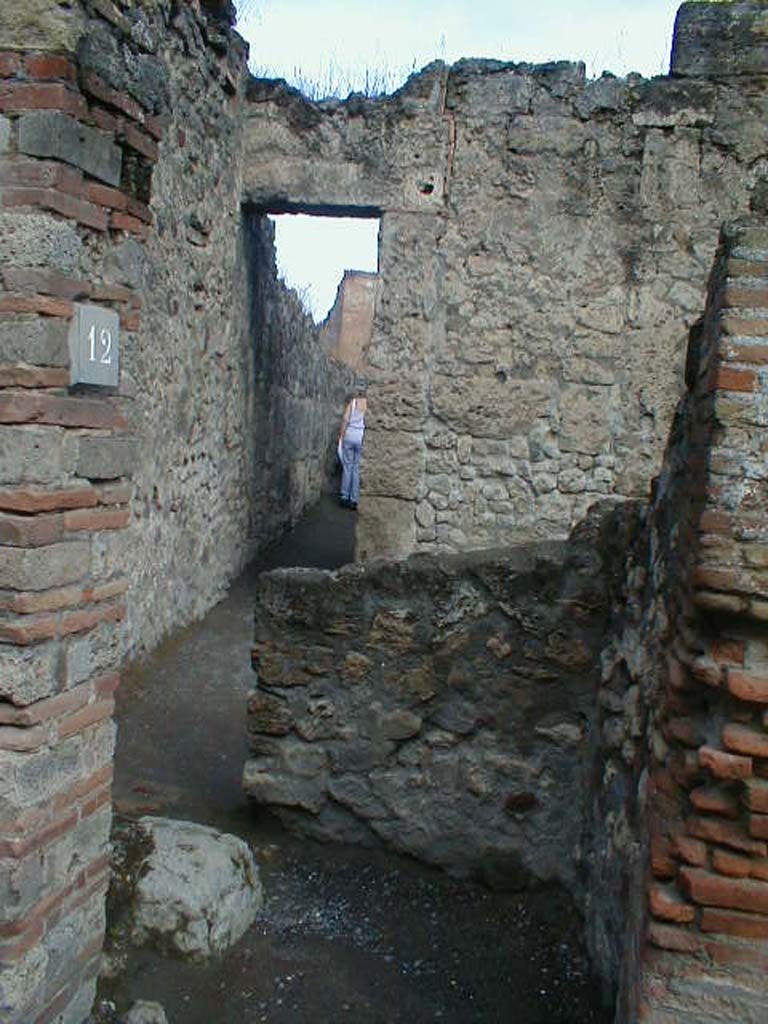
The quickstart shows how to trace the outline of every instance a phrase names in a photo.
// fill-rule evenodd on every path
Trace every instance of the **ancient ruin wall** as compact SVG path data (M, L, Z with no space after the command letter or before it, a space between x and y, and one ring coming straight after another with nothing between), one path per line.
M277 278L274 243L274 228L269 218L252 210L244 211L244 261L249 281L250 304L248 312L249 334L254 340L254 399L252 437L253 450L251 488L253 511L252 537L259 549L299 519L306 506L331 486L336 466L336 442L341 415L353 383L353 371L328 357L322 345L320 327L316 326L296 295Z
M125 656L207 609L260 541L288 522L319 485L319 469L289 476L287 497L263 514L253 484L263 447L253 403L271 392L256 376L253 291L240 212L238 111L246 50L229 26L229 4L47 2L3 7L0 27L0 657L0 1017L15 1024L54 1019L79 1024L90 1009L103 936L113 748L112 697ZM69 330L76 301L100 306L120 317L121 372L118 387L70 386ZM285 334L271 330L269 350L302 345L294 300L271 278L273 310L286 303ZM336 421L336 394L331 407L297 407L299 415ZM324 398L321 363L314 362L315 388Z
M371 340L376 300L379 289L379 279L377 274L363 271L346 270L337 291L335 302L322 326L321 342L326 352L334 359L353 369L359 374L364 374L366 354Z
M676 49L674 77L585 80L583 65L514 65L478 60L429 67L392 98L312 104L277 83L253 82L246 111L244 189L256 201L301 207L366 209L382 213L380 265L383 283L366 371L373 384L358 545L360 556L488 546L539 536L563 536L595 499L643 496L659 466L682 382L686 329L702 314L711 259L721 222L746 211L762 176L768 147L764 92L747 73L753 64L719 60L722 38L759 15L759 5L732 4L715 27L701 4L692 4L680 22L687 33Z
M458 873L482 878L494 887L521 888L531 882L560 881L583 903L583 863L589 768L602 644L614 571L622 566L620 515L596 516L571 539L470 556L415 556L405 562L351 566L334 573L311 570L278 570L259 577L253 662L258 684L248 703L248 728L253 755L244 772L244 790L303 834L339 841L378 843Z

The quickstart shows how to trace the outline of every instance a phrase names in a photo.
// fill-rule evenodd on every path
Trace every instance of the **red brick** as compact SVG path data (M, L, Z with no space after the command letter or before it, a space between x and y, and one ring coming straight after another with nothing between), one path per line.
M79 780L76 784L65 791L56 795L53 801L53 806L56 813L66 810L106 785L111 785L113 778L113 769L111 763L104 766L85 779ZM94 863L101 864L101 857Z
M43 315L67 318L72 318L74 311L72 303L68 301L53 298L46 296L27 296L5 295L0 297L0 313L35 313Z
M141 321L140 314L136 311L130 310L132 311L123 310L120 315L120 324L124 331L135 332L140 329Z
M670 854L670 843L668 837L655 833L651 839L651 869L654 877L665 879L674 877L676 873L676 865Z
M752 813L749 816L749 832L751 836L757 839L768 839L768 815L764 815Z
M78 487L59 490L46 491L24 488L9 490L0 490L0 510L8 512L18 512L31 513L90 507L97 505L101 497L98 491L91 487Z
M745 779L751 777L753 773L753 766L751 758L727 753L707 746L703 746L699 749L698 756L699 764L717 778L726 779Z
M745 803L750 810L760 813L768 813L768 782L759 780L750 779L745 783L744 790Z
M750 911L762 914L768 914L768 884L748 879L734 879L689 867L682 867L678 875L684 891L695 902L703 905Z
M0 366L0 388L16 387L35 389L42 388L60 388L69 386L69 371L65 369L41 367Z
M82 96L63 84L46 84L14 83L0 86L0 112L11 113L21 113L32 110L58 110L81 118L87 116L87 106Z
M718 965L728 967L741 967L755 968L763 972L768 971L768 955L762 947L757 946L753 943L748 944L740 943L736 945L723 941L705 940L704 949L708 956Z
M114 188L94 182L90 182L86 185L85 194L85 198L94 203L101 206L108 207L115 210L126 210L128 205L128 197L122 192Z
M721 326L724 333L731 336L752 337L764 337L768 336L768 331L766 327L766 320L762 318L738 317L730 314L721 319Z
M91 286L88 282L70 277L56 272L22 268L4 268L3 273L3 278L6 288L10 291L20 293L33 293L43 294L65 299L76 300L88 298L91 293Z
M699 524L699 530L704 533L709 533L721 535L730 535L733 528L733 520L731 514L713 510L706 510L701 513Z
M57 634L58 621L56 617L48 615L40 618L32 619L13 620L0 622L0 640L22 646L38 643L45 640L54 638Z
M159 150L157 142L150 136L129 123L125 123L123 127L123 133L126 144L144 156L152 162L156 162L159 156Z
M27 55L24 62L27 75L31 78L39 80L46 80L61 79L74 84L76 80L76 74L74 66L67 58L61 56L45 54Z
M690 865L700 867L707 864L708 848L704 842L686 835L681 834L672 838L670 845L670 851L672 855Z
M153 218L151 210L147 205L133 197L129 196L127 202L127 212L133 216L151 226Z
M116 132L119 126L119 119L99 106L93 106L90 111L90 115L95 125L103 130L112 132Z
M62 518L60 514L44 514L32 516L20 516L0 513L0 544L16 547L38 547L47 546L56 542L62 538L63 529Z
M8 78L18 74L21 64L19 54L12 52L4 51L0 53L0 78Z
M715 849L713 852L713 867L716 872L733 877L750 877L751 871L752 859L748 857L739 855L722 849Z
M147 238L149 233L148 228L142 221L125 213L119 212L113 212L110 217L109 222L109 226L114 230L122 230L135 235L143 240Z
M727 688L731 694L743 700L768 704L768 675L763 675L741 671L729 668L727 672L726 682Z
M119 673L111 673L95 681L94 686L96 694L100 696L108 696L113 695L120 685L121 678Z
M108 787L97 793L83 804L81 811L81 819L88 818L101 808L109 804L111 800L111 789Z
M105 209L87 201L73 196L55 188L28 188L18 187L4 190L2 194L3 205L7 207L32 206L50 210L77 222L100 231L106 231L108 226L108 217Z
M755 392L759 390L759 378L757 372L751 369L742 369L721 365L715 365L710 372L708 382L708 390L721 390L737 392Z
M745 644L743 640L732 639L728 638L720 638L713 641L710 645L710 649L712 657L716 662L723 662L743 665L745 654Z
M6 840L0 840L0 857L7 857L13 859L20 859L32 852L50 844L60 837L73 829L77 823L77 813L70 813L55 819L33 834L22 839Z
M750 876L764 881L768 881L768 859L761 859L751 858L751 865Z
M62 739L83 731L103 721L111 716L114 710L114 699L108 698L89 705L61 720L58 726L58 737Z
M719 814L728 818L738 818L740 813L739 802L733 794L721 787L698 787L690 792L690 799L695 809L701 813L710 813Z
M730 911L705 907L702 912L700 924L701 930L705 932L713 932L746 938L761 940L768 939L768 918Z
M0 962L18 962L32 949L39 944L43 936L44 930L42 922L38 922L28 932L18 938L6 943L0 943Z
M648 941L657 948L691 954L697 953L702 947L701 939L695 933L683 928L679 928L652 921L648 924L647 935Z
M739 572L733 569L701 565L697 565L693 573L693 581L696 586L712 590L729 591L740 590L742 583L742 578Z
M694 604L698 607L711 612L733 614L741 614L748 610L749 602L746 597L706 590L697 590L694 594Z
M83 195L83 179L82 172L65 164L48 160L16 158L10 161L0 161L0 182L9 186L52 188L57 187L63 192L75 195Z
M757 857L768 857L768 847L766 843L749 837L741 824L716 818L692 816L686 820L686 828L690 836L707 841L721 844Z
M110 599L122 595L127 592L129 585L128 580L124 578L119 578L94 587L87 588L82 592L83 600L91 602L98 602Z
M114 404L103 400L41 394L29 394L11 393L0 395L0 423L38 423L70 427L81 427L99 429L123 429L126 425L125 418Z
M728 284L723 295L723 306L733 308L737 307L756 308L761 308L768 305L768 288L762 287L747 287Z
M748 345L728 343L725 352L721 355L730 362L734 362L760 366L768 364L768 345ZM768 325L766 325L766 335L768 335Z
M93 608L70 612L62 616L59 631L60 636L89 631L104 622L122 621L125 616L125 606L123 602L99 608Z
M147 115L145 119L144 127L155 140L160 141L162 140L166 126L165 119L152 115Z
M129 509L79 509L74 511L64 513L64 529L68 532L91 531L121 529L129 525L131 516Z
M118 91L112 88L92 71L85 75L83 83L85 90L91 95L109 106L114 107L140 123L144 121L145 116L143 108L129 95Z
M656 918L677 923L689 923L693 921L695 916L695 908L689 903L683 900L677 892L671 886L651 885L649 892L649 902L651 914Z
M764 758L768 757L768 734L738 724L730 723L723 728L722 737L724 745L730 750L740 754Z
M52 612L75 606L82 603L82 591L80 587L69 587L30 592L14 592L0 597L0 608L16 614L37 614L43 612Z

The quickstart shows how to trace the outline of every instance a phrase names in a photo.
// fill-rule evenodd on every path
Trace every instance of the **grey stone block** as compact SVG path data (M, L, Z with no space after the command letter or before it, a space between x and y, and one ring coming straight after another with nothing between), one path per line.
M97 129L80 124L75 118L57 111L43 111L23 115L19 121L19 151L32 156L54 158L64 161L113 186L119 185L121 177L122 151L107 134Z
M4 425L0 434L0 483L48 483L57 481L66 473L70 459L69 447L63 431L57 428L13 427Z
M10 123L8 119L0 115L0 153L7 151L9 149L10 137Z
M0 322L0 362L9 363L20 361L32 365L59 367L67 366L69 361L67 338L68 324L64 319L52 317L24 318Z
M131 438L84 436L80 440L76 471L79 476L91 479L112 479L131 475L138 459L138 442Z
M75 582L83 578L90 566L90 547L87 541L77 541L69 543L61 543L38 548L0 547L0 588L38 591Z
M11 701L15 704L25 706L50 696L59 689L60 647L58 641L25 648L19 648L0 645L0 698ZM0 810L3 806L3 794L0 792Z

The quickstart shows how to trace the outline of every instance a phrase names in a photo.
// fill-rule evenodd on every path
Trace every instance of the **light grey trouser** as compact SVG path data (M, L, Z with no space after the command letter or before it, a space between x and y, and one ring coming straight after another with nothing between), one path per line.
M362 446L362 442L358 440L349 440L345 438L342 442L342 475L340 496L342 500L357 504L359 500L360 484L360 461Z

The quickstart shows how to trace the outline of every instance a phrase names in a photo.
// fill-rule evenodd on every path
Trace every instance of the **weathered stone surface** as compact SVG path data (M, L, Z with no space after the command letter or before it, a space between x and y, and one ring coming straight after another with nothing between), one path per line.
M32 49L73 52L84 25L82 6L57 0L53 4L47 0L31 0L22 4L5 5L0 22L0 49L21 50Z
M76 472L78 476L93 480L112 479L124 476L130 477L137 463L139 448L137 440L133 438L84 436L79 439Z
M39 111L23 115L19 120L19 152L38 157L50 157L72 165L111 185L118 185L121 177L122 151L105 132L82 124L69 115L56 111Z
M35 318L23 316L14 319L0 320L0 358L3 364L10 365L17 361L33 365L60 367L68 366L69 361L68 340L68 322L59 318Z
M621 557L603 547L614 528L612 516L601 527L596 516L572 542L463 556L417 556L400 563L375 562L334 573L282 570L261 575L257 589L256 640L260 652L273 636L300 663L322 642L327 667L318 693L272 676L268 690L258 690L248 729L275 737L267 748L256 744L244 772L244 792L284 817L290 827L324 839L385 842L390 847L462 873L482 872L487 861L516 865L515 880L558 878L578 892L578 865L571 852L580 847L586 779L586 743L600 674L599 655L605 621L608 581L602 574ZM284 711L279 731L262 722L263 701ZM345 620L344 632L329 633L327 623Z
M164 1009L161 1004L155 1001L143 1000L137 1000L123 1016L123 1020L124 1024L168 1024L168 1019Z
M138 944L155 943L160 949L194 960L203 960L215 954L222 953L238 940L252 923L262 903L262 893L256 863L246 843L240 839L197 824L167 819L144 817L138 821L139 832L150 848L138 875L132 913L132 941Z
M758 3L738 1L734 3L683 3L677 13L670 69L671 75L714 77L768 74L768 56L765 45L766 33L765 13Z

